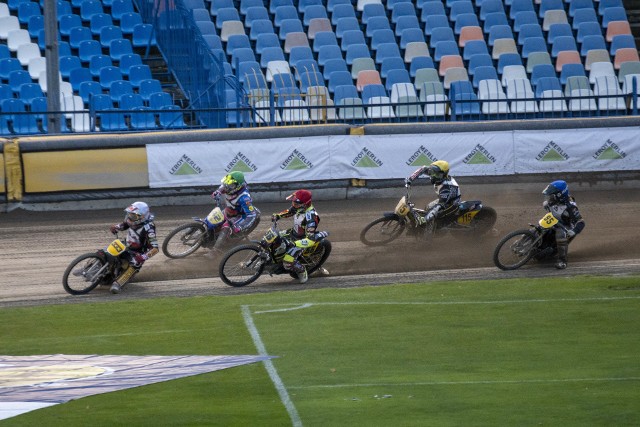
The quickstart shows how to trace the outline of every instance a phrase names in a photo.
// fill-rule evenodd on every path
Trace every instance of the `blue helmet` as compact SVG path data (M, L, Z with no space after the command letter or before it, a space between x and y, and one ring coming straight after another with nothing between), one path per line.
M549 203L556 202L564 202L568 200L569 190L566 181L562 180L556 180L551 183L544 189L542 193L546 196L546 198Z

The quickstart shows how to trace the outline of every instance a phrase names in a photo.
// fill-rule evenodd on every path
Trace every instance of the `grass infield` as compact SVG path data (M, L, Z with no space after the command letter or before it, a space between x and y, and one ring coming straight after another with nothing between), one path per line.
M640 425L640 339L640 276L435 283L340 289L309 290L223 297L166 298L128 302L106 297L104 303L2 309L0 313L1 355L67 354L202 355L267 354L279 357L269 361L127 390L88 397L26 414L0 422L4 426L218 425L223 426L493 426L502 425L615 426Z

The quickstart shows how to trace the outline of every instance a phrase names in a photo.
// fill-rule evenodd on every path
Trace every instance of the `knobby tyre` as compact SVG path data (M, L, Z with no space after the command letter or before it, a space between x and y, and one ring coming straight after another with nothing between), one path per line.
M476 236L481 236L485 234L491 230L494 226L497 220L497 213L493 207L483 206L481 210L476 215L473 220L475 224L475 229L473 234Z
M494 251L493 258L494 264L499 268L503 270L514 270L519 268L527 263L532 258L535 253L535 242L538 236L535 231L528 229L514 231L508 234L499 241Z
M360 239L363 244L370 246L381 246L387 244L396 239L402 234L405 228L405 223L401 221L396 217L383 217L378 219L377 219L367 225L360 234Z
M327 240L322 240L318 245L317 249L313 253L301 257L301 262L305 267L309 275L317 270L325 263L329 256L331 252L332 248L331 242Z
M90 292L100 284L105 276L108 266L105 260L95 253L88 253L78 257L69 264L64 273L62 283L66 292L72 295L81 295Z
M178 227L169 233L163 241L162 250L166 257L176 259L183 258L193 253L202 245L204 236L207 230L205 225L199 222L192 222Z
M261 259L259 255L262 249L257 245L250 244L235 247L224 255L219 266L219 275L221 279L225 284L236 287L246 286L256 280L262 273L264 269L266 260Z

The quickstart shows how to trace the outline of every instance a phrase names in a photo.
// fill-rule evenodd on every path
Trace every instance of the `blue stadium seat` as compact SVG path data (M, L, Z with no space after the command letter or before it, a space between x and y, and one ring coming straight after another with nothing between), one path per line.
M59 70L61 74L64 78L69 78L70 73L72 69L83 67L79 57L75 56L64 56L59 58Z
M90 20L90 29L92 34L96 36L99 35L103 27L112 26L113 22L111 15L103 13L97 13L92 16ZM78 15L78 21L80 18Z
M120 18L120 26L122 31L125 35L132 34L136 26L140 25L144 23L140 14L135 12L124 13Z
M132 66L129 70L129 77L128 75L129 80L134 87L139 87L141 82L144 80L152 79L152 74L149 66L144 64L140 65L136 65Z
M482 21L486 20L488 14L493 13L505 13L505 12L502 0L484 0L480 5L480 9L479 16ZM476 0L476 6L478 3Z
M527 38L536 37L540 38L544 38L541 26L537 23L532 24L525 24L521 26L518 35L518 45L522 46Z
M385 80L385 88L390 92L393 85L399 83L412 83L409 73L406 69L395 69L389 71Z
M244 34L234 34L229 37L227 42L226 49L226 54L231 55L235 49L251 49L251 43L248 36Z
M58 0L57 3L57 15L58 19L63 15L70 14L72 13L72 9L71 5L69 1Z
M498 73L502 75L504 67L511 65L518 65L522 66L523 65L521 57L518 53L505 53L500 56L498 60L497 69Z
M539 24L538 18L535 12L531 11L520 11L515 14L515 18L513 18L513 28L514 32L518 33L522 25L529 24Z
M133 50L130 39L115 39L110 41L109 48L109 54L115 61L119 61L122 56L133 53Z
M533 84L535 88L535 96L540 97L542 93L547 90L562 90L561 84L558 78L554 76L548 77L542 77L537 80L536 84Z
M263 0L240 0L240 5L239 10L241 15L248 15L249 13L249 9L253 7L264 7L264 3Z
M384 16L377 16L369 19L365 27L365 33L367 37L372 37L373 33L378 30L391 30L391 26L388 19Z
M219 36L215 34L205 34L207 35L203 35L203 38L207 44L207 46L211 49L223 50L223 47L222 42ZM135 47L135 42L134 45Z
M101 87L105 90L109 89L112 82L118 80L123 80L123 76L119 68L114 66L109 67L101 68L99 76L99 80ZM73 77L73 71L72 74Z
M562 0L541 0L538 14L539 18L543 19L546 11L551 10L564 10L564 5Z
M0 44L0 60L4 59L11 58L11 53L6 44Z
M291 49L289 56L289 62L291 66L296 67L298 61L308 59L314 59L312 51L310 47L302 46L296 46Z
M353 8L351 0L328 0L327 5L327 11L332 14L336 6L341 4L344 5L351 5ZM278 0L281 1L292 1L290 0Z
M90 22L92 15L100 13L104 13L103 7L101 2L97 0L86 0L81 3L80 8L80 16L84 22ZM60 11L57 12L60 13Z
M0 78L5 81L7 81L11 72L16 71L23 71L22 65L20 63L18 59L12 57L10 58L5 58L0 60Z
M22 69L18 70L9 72L8 83L9 85L13 91L13 92L17 94L21 85L28 83L32 83L32 80L28 71Z
M225 8L219 9L216 17L215 18L215 25L218 30L221 30L224 22L229 21L241 21L238 11L235 7L233 8Z
M435 51L433 57L435 61L439 61L443 56L450 55L459 55L458 44L454 41L440 41L435 44Z
M132 94L134 93L134 88L131 82L124 80L117 80L112 82L109 89L109 94L113 102L119 103L122 96ZM140 98L141 102L143 100Z
M342 58L342 52L338 45L327 45L325 46L321 46L318 51L317 60L320 66L324 66L327 60L337 58ZM357 47L351 46L347 51L347 59L348 58L349 50L352 50L354 55L356 52L356 48L359 54L363 47ZM367 57L370 57L368 47L364 45L366 51ZM347 61L349 63L348 59Z
M493 60L490 54L476 54L469 57L468 68L468 74L472 77L475 73L475 69L482 66L489 66L493 67Z
M303 17L303 24L308 27L310 24L312 19L321 18L328 19L327 12L325 6L321 5L310 5L305 9Z
M534 8L532 0L513 0L510 9L509 15L511 19L515 19L517 13L522 12L534 12Z
M10 99L15 97L11 88L8 84L0 84L0 100L5 99Z
M364 104L367 104L371 98L376 97L388 97L388 93L383 85L379 84L370 84L363 87L362 90L361 97Z
M393 31L389 29L383 30L378 30L374 31L369 45L372 50L377 50L379 45L385 43L396 43L396 39L395 35ZM345 37L343 37L343 42L344 44ZM364 43L364 39L363 41L360 43Z
M279 29L279 39L285 41L287 34L295 32L304 32L302 22L298 19L287 19L283 20Z
M335 33L338 39L342 38L343 33L350 30L356 30L360 29L360 25L358 21L355 17L344 17L337 20L336 28Z
M29 105L29 108L32 113L42 113L40 114L35 114L34 117L36 121L41 123L42 131L46 133L48 128L47 123L47 110L48 112L47 98L43 96L41 97L37 97L32 99Z
M489 30L488 45L493 46L495 40L504 38L509 39L514 39L513 33L511 27L508 25L495 25Z
M118 103L120 109L125 110L131 110L135 108L144 106L144 101L140 95L131 91L127 93L124 93L116 99L113 98L113 94L111 94L112 100L113 101Z
M116 40L123 39L123 32L119 26L106 26L101 29L100 36L100 42L103 48L109 48L112 40Z
M129 113L131 126L132 130L145 130L156 129L157 127L155 115L150 108L145 106L136 107Z
M18 9L18 19L21 24L27 24L32 16L42 15L39 4L34 2L28 1L30 2L23 2L19 4Z
M259 19L252 22L252 25L250 31L249 37L251 41L256 41L259 35L264 34L274 34L275 36L275 31L271 20L267 19Z
M564 51L577 51L577 46L575 40L573 36L562 36L556 38L552 46L551 56L554 58L557 57L559 52Z
M480 26L476 13L470 14L463 14L459 15L456 21L454 26L454 30L455 34L460 35L462 28L469 26L479 27Z
M584 37L582 44L580 52L582 57L586 57L588 51L596 49L602 49L606 50L607 48L606 43L602 35L592 35Z
M575 64L567 64L563 65L562 70L560 76L560 84L565 85L569 77L576 76L581 76L586 77L585 69L582 64Z
M212 22L210 12L205 8L197 8L191 10L192 18L193 16L194 21L207 21Z
M573 37L573 32L569 24L563 24L559 23L557 24L553 24L549 27L549 31L547 35L547 42L552 45L557 37L561 37L566 36Z
M262 55L264 51L268 48L273 47L279 47L281 46L279 38L276 34L259 34L256 40L255 50L258 55Z
M19 86L18 97L24 101L29 105L33 99L40 97L44 97L43 92L39 84L35 83L26 83Z
M326 31L321 31L323 32L316 33L315 37L313 41L313 49L314 53L318 53L320 51L320 47L330 45L338 46L337 38L334 32Z
M44 29L44 19L43 15L34 15L29 18L28 26L28 30L31 38L37 38L40 31Z
M351 45L347 50L345 59L348 65L352 65L354 59L359 58L369 58L371 57L368 45Z
M505 13L497 12L488 14L484 21L483 28L484 33L489 33L492 27L498 25L510 25Z
M422 30L414 28L408 28L410 29L405 29L402 33L400 37L400 48L405 49L408 43L415 42L426 42L424 34Z
M253 27L253 23L259 20L264 20L269 21L270 19L268 11L264 6L259 7L250 7L247 12L245 19L245 27L250 29Z
M86 81L79 84L78 95L82 98L84 103L88 104L93 96L97 95L102 94L102 87L98 82L94 81Z
M392 56L383 59L380 65L380 77L384 79L388 76L389 71L396 69L406 70L404 60L401 58L396 56Z
M300 89L302 93L307 93L308 87L317 86L325 86L325 81L322 74L318 71L306 71L301 74L300 79Z
M393 7L391 15L391 22L395 24L403 16L408 16L417 17L415 7L412 3L399 3Z
M260 63L261 67L266 68L269 62L274 61L282 61L286 60L285 57L284 52L280 46L275 47L265 48L262 53Z
M449 15L450 21L455 22L458 18L459 15L464 14L474 14L475 12L474 7L471 1L467 0L458 0L453 3L450 8Z
M302 14L307 8L307 7L315 5L322 5L324 1L320 0L298 0L298 12Z
M164 129L182 129L187 127L187 126L184 120L184 116L181 109L175 105L169 105L161 108L163 111L158 114L160 126Z
M9 122L15 134L33 134L40 133L35 116L28 114L11 114L14 113L23 113L27 111L25 101L18 99L3 99L0 104L0 109L3 113L1 120Z
M441 2L437 1L432 1L425 3L421 11L421 21L426 23L428 18L431 16L446 16L446 14L444 6Z
M138 89L138 92L142 97L145 101L148 101L150 97L153 93L162 92L162 88L160 82L156 79L150 79L146 80L140 81L140 85Z
M576 39L577 43L583 43L584 37L591 35L602 35L602 28L598 22L584 22L579 25L577 30Z
M491 65L492 66L480 66L476 68L473 77L473 87L477 89L479 86L480 81L485 80L497 80L498 76L495 68Z
M625 48L629 48L636 49L635 39L633 35L629 35L625 34L626 35L618 35L613 37L610 48L610 52L611 56L615 56L618 49ZM598 48L603 48L602 46ZM602 41L604 42L604 38Z
M293 74L287 73L281 73L275 75L272 84L272 90L276 90L284 88L296 88L296 82Z
M556 74L554 66L549 64L540 64L534 66L532 71L530 80L532 85L536 86L539 79L546 77L556 77Z
M335 71L329 75L328 82L328 88L329 92L334 93L336 87L342 85L353 85L353 80L350 72L346 71Z
M143 65L142 59L140 55L136 54L128 54L122 56L118 64L121 71L124 76L129 76L131 68L134 66ZM90 69L91 67L91 61L90 63Z
M345 60L341 58L333 58L335 59L330 59L325 62L323 70L323 78L328 79L331 73L337 71L349 71Z
M387 17L386 11L384 7L381 3L369 3L364 5L361 17L361 21L366 25L370 18L378 16Z
M529 54L533 52L547 52L547 46L546 41L542 38L539 37L535 38L529 38L525 40L522 49L522 58L528 58Z
M319 65L315 59L304 59L297 61L296 65L294 68L296 80L300 81L301 75L305 72L320 72L320 68ZM346 68L346 62L345 64L345 70ZM327 66L325 64L325 69ZM315 76L310 76L313 77Z
M165 106L173 105L173 101L170 94L165 92L158 92L152 94L149 98L149 104L150 108L155 109L159 109Z
M413 58L411 62L410 67L410 75L413 79L415 77L418 70L425 68L431 68L436 69L432 58L423 56Z
M89 68L91 75L95 77L99 77L100 71L104 67L112 66L113 64L111 57L106 55L96 55L91 57L89 61Z
M573 17L572 28L575 30L579 28L579 25L585 22L599 22L594 9L578 9Z
M436 15L432 16L428 16L425 22L425 34L429 36L433 34L434 30L438 28L444 28L451 29L450 26L449 21L447 17L443 15Z
M365 36L363 32L359 30L350 30L344 32L341 41L341 49L346 52L347 47L352 44L366 44Z
M485 54L490 55L485 41L483 40L471 40L466 42L465 46L463 49L463 60L468 61L473 55L480 54Z
M235 70L238 68L238 64L247 61L255 62L256 60L255 55L253 49L249 48L237 48L232 51L231 57L231 61L232 69Z
M217 34L218 31L214 23L210 21L196 21L196 26L199 30L202 35L209 34Z
M157 46L157 42L153 25L149 24L137 24L132 27L132 44L134 48L152 46ZM122 30L124 34L128 33L124 30ZM122 29L122 23L121 26Z
M385 58L393 57L397 57L402 58L398 45L395 43L383 43L379 45L375 55L375 60L376 64L381 64Z
M72 48L77 49L82 41L91 40L93 39L92 34L89 28L80 26L82 27L75 27L70 29L69 36L69 43Z
M221 9L230 8L234 8L235 6L234 1L232 0L217 0L211 2L210 9L209 9L212 16L215 17L218 15L218 11ZM273 4L277 4L277 2L272 1L271 3Z
M354 9L353 5L342 4L335 6L331 17L331 21L333 25L337 25L340 19L349 18L356 19L355 9ZM365 20L362 22L366 24Z
M593 1L591 0L572 0L569 4L569 15L570 17L574 17L577 10L582 9L590 9L595 11L594 8Z
M600 0L598 3L598 14L603 16L605 9L613 7L624 7L623 1L621 0Z
M184 3L186 8L190 10L198 8L205 8L205 5L204 0L183 0ZM111 0L113 4L113 2L115 0Z
M403 16L398 19L396 24L395 33L397 37L400 37L403 31L410 28L421 28L417 17L413 16Z

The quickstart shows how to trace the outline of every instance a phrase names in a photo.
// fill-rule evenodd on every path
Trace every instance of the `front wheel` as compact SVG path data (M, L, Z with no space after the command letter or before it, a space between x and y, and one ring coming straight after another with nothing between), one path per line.
M535 243L537 240L537 236L536 232L529 229L515 230L502 238L495 248L493 256L494 264L499 268L503 270L514 270L526 264L532 258L535 253Z
M103 282L109 267L105 260L95 253L88 253L78 257L69 264L63 275L62 284L66 292L73 295L80 295L85 294L91 291Z
M178 227L169 233L164 240L162 246L162 250L165 255L166 256L174 259L183 258L195 252L203 243L204 236L207 232L206 226L199 222L191 222L193 223L184 224Z
M258 245L248 244L235 247L224 255L219 266L219 275L221 279L225 284L236 287L241 287L249 284L256 280L261 275L263 271L267 260L260 257L262 250Z
M401 235L405 228L405 223L397 217L383 217L373 221L366 226L365 227L360 234L360 239L363 244L370 246L382 246L396 239Z

